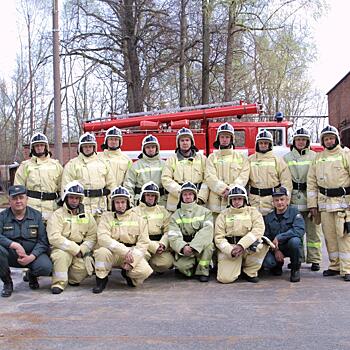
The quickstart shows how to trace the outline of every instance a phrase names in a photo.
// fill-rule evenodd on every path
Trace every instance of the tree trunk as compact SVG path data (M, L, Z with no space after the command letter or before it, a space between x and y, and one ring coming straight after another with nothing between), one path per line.
M202 0L202 38L203 42L202 63L202 104L209 104L209 71L210 43L209 21L210 15L210 0Z
M185 49L187 38L187 16L186 11L188 0L181 0L180 24L180 48L179 71L179 104L181 108L186 105L186 90L185 67Z

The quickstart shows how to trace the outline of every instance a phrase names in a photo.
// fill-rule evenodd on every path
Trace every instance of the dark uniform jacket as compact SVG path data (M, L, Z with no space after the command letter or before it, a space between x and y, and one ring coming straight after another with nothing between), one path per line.
M279 220L275 210L264 217L265 225L265 234L271 241L276 238L281 244L286 243L289 239L293 237L299 237L301 240L305 232L305 225L304 220L302 216L297 209L289 205L287 209L283 214Z
M42 220L42 216L40 212L28 206L27 206L25 215L22 221L18 221L13 214L11 208L6 209L0 213L0 245L7 249L8 249L12 242L16 242L22 245L28 255L32 254L36 257L43 253L47 253L49 248L46 230Z

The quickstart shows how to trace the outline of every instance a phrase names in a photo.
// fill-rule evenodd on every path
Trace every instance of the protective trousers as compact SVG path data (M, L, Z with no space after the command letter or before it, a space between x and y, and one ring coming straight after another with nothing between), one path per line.
M101 247L94 251L95 263L95 268L96 276L101 279L106 278L113 267L121 268L124 261L124 258L112 252L108 248ZM141 285L144 281L146 279L152 274L153 270L143 257L131 270L126 272L128 277L130 278L135 286Z
M322 259L322 254L321 247L322 249L321 236L321 225L315 225L308 215L308 212L300 212L303 216L305 222L306 232L306 259L301 259L307 263L321 263Z
M51 253L51 259L53 263L52 286L50 288L57 287L64 290L68 283L77 284L83 281L88 275L83 258L76 257L69 253L59 249L54 248Z
M328 254L330 263L329 265L329 269L339 271L342 276L345 274L350 274L350 234L344 233L344 226L346 213L349 215L349 212L325 212L321 212L321 222L326 244Z
M256 277L259 269L260 269L263 262L265 256L269 248L265 243L260 250L256 252L249 252L245 251L243 255L234 258L220 252L218 254L218 265L217 280L222 283L232 283L238 278L242 271L247 275L251 277Z
M161 254L152 254L148 251L145 256L145 257L152 269L156 272L164 272L171 268L173 266L174 262L174 258L171 252L167 251L165 251Z
M195 253L191 256L185 256L176 254L174 265L179 271L188 277L195 275L201 276L199 275L209 276L209 266L212 258L214 247L213 243L211 243L205 247L201 253Z

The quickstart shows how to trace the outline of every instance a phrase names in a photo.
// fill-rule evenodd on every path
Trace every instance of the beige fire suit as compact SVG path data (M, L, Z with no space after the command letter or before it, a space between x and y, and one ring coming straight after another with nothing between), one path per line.
M53 197L56 192L58 199L59 197L60 187L63 168L57 159L52 159L49 155L46 158L40 158L33 156L27 160L22 162L16 172L14 182L15 185L23 185L30 191L36 191L38 194L43 193L51 194ZM33 198L28 195L28 205L41 212L44 220L46 221L53 211L57 209L56 199L48 200L42 200L38 198Z
M117 150L106 150L98 153L98 157L108 163L111 169L112 173L115 178L115 186L122 186L127 170L132 166L132 162L128 156L121 151L121 149Z
M169 249L168 233L170 214L163 206L157 205L150 207L142 202L133 209L139 216L144 218L147 223L150 242L146 255L146 259L154 271L159 272L164 272L172 267L174 262L174 258L172 253ZM162 254L157 254L156 252L160 244L164 244L165 250Z
M318 154L310 167L307 179L307 202L308 208L317 208L321 213L321 224L324 235L330 262L329 269L339 271L341 275L350 274L350 234L347 234L344 229L344 223L350 221L350 212L349 205L350 195L341 195L344 191L342 188L350 187L350 152L338 145L332 150L326 149ZM338 196L332 197L322 194L320 187L327 189L337 189L342 193Z
M249 185L250 187L249 200L251 205L255 207L260 211L263 216L269 213L273 210L272 199L271 195L262 196L260 195L252 194L252 187L257 188L260 190L265 189L272 189L273 187L282 186L286 188L290 194L292 190L292 183L290 171L284 160L273 154L273 151L269 151L265 153L257 152L249 157L250 169Z
M209 267L213 252L214 247L213 242L213 220L211 212L207 209L194 202L192 203L181 203L181 208L177 209L170 219L169 231L168 234L170 246L175 253L175 260L174 265L180 272L189 277L196 275L209 276ZM184 256L182 250L187 243L194 251L193 256Z
M291 199L291 205L297 208L303 216L306 228L306 263L320 263L322 259L321 242L321 226L316 224L310 219L309 212L307 208L307 196L305 187L299 188L302 186L306 186L308 170L312 162L316 157L316 153L308 148L304 149L299 153L297 149L293 148L291 152L287 153L283 158L288 166L291 173L293 184L293 189Z
M62 179L62 193L65 186L70 182L74 180L79 181L86 191L87 191L83 202L86 212L93 214L97 221L103 211L107 210L107 206L106 195L100 195L96 197L90 196L88 190L98 190L102 194L103 189L107 189L111 192L116 186L115 178L108 164L100 159L96 154L86 158L81 152L78 157L71 159L64 167Z
M208 208L215 213L219 213L227 207L227 198L222 197L221 195L229 186L229 188L235 184L246 186L249 179L249 173L250 171L248 159L241 153L232 149L226 149L214 151L214 153L210 154L208 158L206 172L206 182L210 190L208 202Z
M143 153L142 158L133 163L131 167L128 170L126 174L123 186L128 190L132 197L134 204L137 205L140 195L142 186L146 183L152 181L157 184L160 190L161 194L158 204L161 205L166 205L166 198L164 194L164 190L161 183L161 176L165 161L159 158L159 154L152 158L149 157Z
M124 261L125 255L131 250L134 261L131 270L127 271L127 275L132 281L135 287L141 284L154 272L145 258L150 241L148 235L148 229L146 221L131 209L121 215L113 212L105 212L102 216L97 230L98 242L100 248L94 251L96 276L102 279L107 277L113 267L121 267Z
M51 257L53 264L52 288L57 287L64 290L68 283L78 284L88 276L83 257L90 253L95 245L97 240L97 228L96 223L92 215L83 211L83 206L80 213L74 216L65 204L53 213L50 217L47 223L47 233L49 242L52 246ZM77 257L77 253L81 253L82 257Z
M166 208L170 211L174 212L177 208L181 186L185 182L189 181L195 184L198 190L198 198L205 203L208 201L209 190L204 178L207 160L205 156L199 153L195 153L191 158L184 158L178 151L175 155L167 159L163 170L161 179L163 187L169 192L167 202Z
M241 269L247 275L251 277L256 277L259 269L260 269L268 249L267 245L260 243L255 253L248 248L263 236L265 228L263 217L255 207L245 206L241 208L236 208L230 207L224 210L218 217L215 224L215 233L214 238L215 244L218 249L218 265L217 280L222 283L230 283L236 280L241 273ZM232 249L235 244L241 245L244 249L244 253L238 257L232 257L231 253Z

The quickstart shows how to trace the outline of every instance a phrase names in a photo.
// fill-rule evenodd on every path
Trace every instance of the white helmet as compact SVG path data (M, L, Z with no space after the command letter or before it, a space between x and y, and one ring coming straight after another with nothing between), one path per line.
M108 149L107 143L107 139L110 137L116 137L120 139L120 143L118 148L121 147L123 140L122 131L118 128L115 126L113 126L106 131L103 146L102 144L102 149Z
M192 142L192 146L195 146L195 143L193 134L191 130L187 128L184 127L179 130L178 131L176 135L176 144L178 148L179 146L179 141L180 137L185 136L191 137L190 138Z
M78 148L79 152L81 152L81 146L84 145L91 144L95 146L95 151L97 147L97 144L95 136L91 133L89 133L87 132L82 135L81 135L79 139L79 143Z
M273 145L273 137L272 133L265 129L263 130L262 130L257 134L255 144L255 149L258 153L259 151L258 142L262 140L269 141L270 145L270 149L272 149Z
M235 197L244 197L247 205L248 203L248 197L246 189L242 186L240 185L233 185L235 186L231 188L228 195L228 204L231 205L231 199Z
M151 134L150 134L143 138L142 143L142 153L144 153L144 147L147 145L151 144L155 144L157 147L157 153L159 153L160 147L159 142L157 138Z
M217 130L216 139L213 145L214 147L218 149L220 146L219 137L220 133L228 133L232 135L231 143L233 146L235 138L234 130L233 126L226 122L220 125Z
M296 130L293 135L293 145L291 146L295 147L295 138L298 137L302 137L307 138L307 142L306 147L309 147L310 145L310 141L311 137L309 131L306 129L302 127Z
M111 193L112 207L112 211L115 211L114 201L113 200L118 197L122 197L127 199L127 204L128 202L127 209L130 209L131 203L130 205L131 199L131 197L129 192L126 188L122 186L117 186Z
M144 194L148 193L150 194L154 194L158 197L157 198L155 205L158 201L160 194L158 185L152 181L145 183L142 187L141 191L140 200L141 202L145 203Z
M82 198L84 198L84 188L79 182L75 180L76 181L69 182L64 188L62 196L62 201L64 201L67 195L71 194L74 195L79 196Z
M47 137L42 133L38 132L33 135L32 136L30 140L30 156L35 155L35 156L37 155L33 147L36 144L43 143L46 145L45 150L45 155L47 156L49 153L49 143Z
M326 134L330 134L335 135L337 140L336 143L337 144L341 143L340 142L340 139L338 129L333 126L327 125L321 132L320 137L321 145L325 147L323 140L323 139Z

